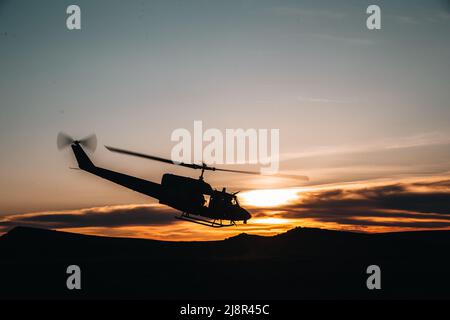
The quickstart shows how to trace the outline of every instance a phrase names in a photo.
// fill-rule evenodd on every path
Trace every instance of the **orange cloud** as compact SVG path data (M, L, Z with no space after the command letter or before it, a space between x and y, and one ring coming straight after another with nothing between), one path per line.
M6 216L0 222L0 232L4 232L15 226L27 226L60 230L96 235L144 238L175 241L210 240L223 239L243 232L251 234L266 235L275 235L297 226L366 232L380 232L437 229L450 229L450 179L448 180L422 181L412 181L378 185L367 185L359 184L352 187L307 188L293 201L289 201L281 205L264 207L249 207L253 217L247 225L218 229L214 229L174 219L178 212L160 204L140 205L118 205L75 210L41 212ZM270 198L270 193L264 195Z

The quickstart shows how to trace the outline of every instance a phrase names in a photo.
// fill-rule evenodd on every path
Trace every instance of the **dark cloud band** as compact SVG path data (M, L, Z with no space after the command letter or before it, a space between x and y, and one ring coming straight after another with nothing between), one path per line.
M295 203L271 209L253 209L253 216L258 218L271 217L281 217L287 219L306 219L313 220L319 223L332 223L344 226L363 227L388 227L425 229L435 229L450 228L450 179L434 182L402 183L354 189L337 188L332 190L321 190L302 193L300 199ZM79 210L16 215L5 217L0 223L0 232L4 232L17 225L57 229L99 227L107 228L139 226L160 226L173 224L177 221L173 217L177 212L167 207L156 205L128 205L122 206L103 207Z
M11 216L0 222L0 231L4 232L5 230L17 225L60 229L65 228L104 227L144 226L147 225L165 225L173 223L175 221L174 217L175 211L158 206L152 206L138 205L136 206L131 205L125 206L101 207L81 210L67 211L56 213L42 213L19 215Z

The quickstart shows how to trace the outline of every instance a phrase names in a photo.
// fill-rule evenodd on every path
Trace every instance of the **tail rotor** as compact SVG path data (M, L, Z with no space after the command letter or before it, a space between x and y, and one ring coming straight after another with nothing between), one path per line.
M67 134L63 132L59 132L57 138L57 147L60 151L61 150L73 144L79 144L86 148L87 149L92 152L94 152L97 146L97 139L95 134L89 135L88 137L78 140L73 139L72 137Z

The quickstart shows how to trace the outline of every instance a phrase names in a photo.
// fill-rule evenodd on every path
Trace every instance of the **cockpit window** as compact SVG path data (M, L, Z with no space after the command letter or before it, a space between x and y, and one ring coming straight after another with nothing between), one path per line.
M209 207L211 199L211 196L210 195L206 195L205 193L204 198L205 200L204 205L205 207Z

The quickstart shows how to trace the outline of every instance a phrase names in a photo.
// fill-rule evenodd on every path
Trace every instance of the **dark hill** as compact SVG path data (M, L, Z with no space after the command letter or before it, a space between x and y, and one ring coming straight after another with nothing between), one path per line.
M0 275L1 279L0 298L95 298L212 299L221 298L236 299L243 298L266 299L338 298L450 298L450 284L449 267L450 231L408 232L401 233L367 234L303 228L297 228L272 237L266 237L243 234L221 241L199 242L169 242L139 239L101 237L22 227L17 227L0 238ZM67 290L65 286L67 265L78 264L82 271L82 291L76 292ZM382 272L382 291L369 291L366 287L366 267L372 264L380 265Z

